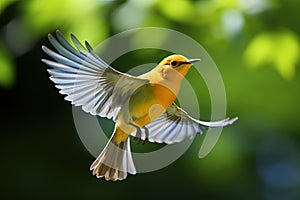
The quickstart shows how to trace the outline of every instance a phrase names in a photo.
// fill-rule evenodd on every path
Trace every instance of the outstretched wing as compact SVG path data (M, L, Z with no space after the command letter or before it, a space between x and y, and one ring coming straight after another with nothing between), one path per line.
M70 45L58 30L56 34L57 39L50 34L48 36L50 42L57 51L57 53L42 45L42 50L56 61L52 61L45 59L41 60L52 68L47 70L51 76L50 79L54 82L56 87L59 89L61 94L68 95L64 98L76 106L82 106L82 109L86 112L103 117L112 118L115 120L122 105L137 88L149 82L148 80L134 77L116 70L111 67L100 58L93 50L90 45L85 41L85 48L72 33L71 38L77 50Z
M131 135L136 136L140 135L142 140L148 139L151 142L165 143L170 144L180 142L187 138L192 139L197 133L201 134L204 130L210 127L221 127L229 125L235 122L238 118L229 119L229 118L220 121L210 122L206 122L195 119L188 115L184 110L179 107L174 103L160 116L156 119L145 126L139 129Z

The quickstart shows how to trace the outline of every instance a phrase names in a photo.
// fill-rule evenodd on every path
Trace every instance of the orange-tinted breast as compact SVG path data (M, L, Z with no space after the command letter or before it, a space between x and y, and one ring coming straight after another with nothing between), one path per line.
M164 86L159 84L148 84L138 89L132 96L129 103L129 109L133 122L140 126L144 126L153 120L158 117L173 103L176 98L176 94L174 94L171 90Z
M161 105L166 109L174 102L177 97L177 95L168 88L160 84L152 84L153 91L156 98L156 104L160 104Z

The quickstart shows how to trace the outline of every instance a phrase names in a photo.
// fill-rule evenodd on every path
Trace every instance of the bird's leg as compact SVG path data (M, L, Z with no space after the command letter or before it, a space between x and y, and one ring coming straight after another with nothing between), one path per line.
M142 134L141 135L141 130L142 129L138 128L136 130L136 135L134 139L137 140L137 144L139 144L140 143Z
M145 133L145 139L143 143L143 144L147 143L145 142L148 141L149 136L149 132L148 128L144 126L143 129L144 127Z
M141 131L140 127L132 123L129 124L136 128L136 137L135 135L134 139L137 140L137 144L139 144L141 140L142 135L142 131Z

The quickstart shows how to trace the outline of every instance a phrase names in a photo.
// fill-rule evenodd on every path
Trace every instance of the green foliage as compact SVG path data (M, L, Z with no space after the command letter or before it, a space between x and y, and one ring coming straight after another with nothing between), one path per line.
M1 0L0 3L0 14L4 11L6 7L7 7L11 4L15 2L17 0Z
M174 20L179 22L190 23L188 22L194 23L194 17L196 17L195 7L193 6L192 2L188 1L176 0L167 0L163 1L158 1L157 6L164 14L164 15L172 20ZM177 10L180 8L180 11Z
M15 78L15 72L13 63L11 59L11 57L1 44L0 45L0 86L7 89L12 88L10 87L14 84Z
M80 1L82 0L68 0L64 1L56 0L29 0L21 3L21 7L23 11L24 15L24 19L35 35L36 34L40 36L45 35L53 30L58 29L61 27L70 31L75 32L78 37L84 38L88 38L91 43L97 42L104 39L107 35L105 20L101 17L102 13L98 11L101 9L101 2L96 3L94 0Z
M300 51L299 48L299 39L297 35L291 31L287 30L283 30L275 32L267 32L261 33L254 37L254 38L249 44L245 51L245 57L246 61L250 66L254 68L262 66L269 64L275 68L280 73L282 77L289 80L294 77L296 65L299 60Z

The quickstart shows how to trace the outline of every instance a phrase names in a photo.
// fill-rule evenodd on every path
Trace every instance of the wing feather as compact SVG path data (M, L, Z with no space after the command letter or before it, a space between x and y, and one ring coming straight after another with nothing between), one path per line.
M116 70L111 67L96 54L88 42L86 42L84 47L75 36L71 33L71 39L77 50L69 43L58 30L56 33L56 38L50 34L48 36L50 42L56 50L56 52L44 46L42 48L44 52L55 60L41 59L44 63L51 67L51 68L47 70L50 75L50 80L55 83L55 87L59 89L61 94L66 95L65 99L76 106L82 106L82 109L86 112L103 117L111 118L115 121L122 106L136 89L145 84L149 83L149 80L134 77Z
M229 119L229 118L220 121L210 122L206 122L195 119L188 115L188 113L179 107L174 103L162 114L162 115L142 128L142 134L146 135L145 130L148 130L149 135L147 139L151 142L165 143L169 144L181 142L186 138L193 139L197 133L202 135L203 130L207 129L211 127L221 127L229 125L235 122L238 118ZM131 135L135 136L136 132ZM143 137L140 139L144 139Z

